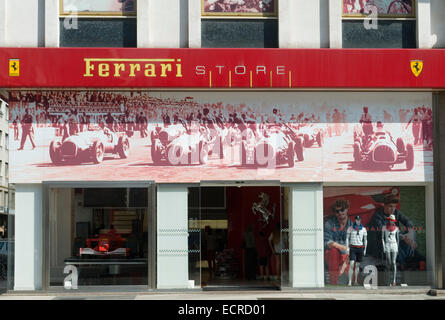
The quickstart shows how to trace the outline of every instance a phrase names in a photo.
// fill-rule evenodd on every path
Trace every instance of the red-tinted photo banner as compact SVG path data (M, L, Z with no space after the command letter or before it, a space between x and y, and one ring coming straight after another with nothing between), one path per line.
M0 53L0 87L9 88L192 88L371 88L413 88L426 89L445 88L445 50L389 49L164 49L60 48L1 48Z

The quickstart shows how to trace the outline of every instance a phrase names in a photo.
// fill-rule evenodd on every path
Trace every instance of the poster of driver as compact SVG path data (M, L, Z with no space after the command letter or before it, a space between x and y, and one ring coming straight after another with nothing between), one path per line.
M54 180L142 180L161 182L197 182L205 180L279 180L285 182L359 181L378 182L383 178L387 181L424 182L433 180L433 168L431 95L420 93L347 93L318 93L315 97L312 93L180 92L143 92L65 91L10 91L10 127L14 134L10 136L11 181L18 183Z
M432 266L427 264L426 255L426 226L425 187L405 187L325 187L323 191L324 201L324 228L323 232L324 248L325 284L332 286L363 286L366 278L372 271L366 271L368 265L375 267L374 275L376 276L374 285L382 286L421 285L426 285L428 281L428 270L432 270Z
M347 15L368 14L376 10L379 16L385 16L383 15L394 16L412 16L414 12L414 4L415 0L343 0L343 14Z

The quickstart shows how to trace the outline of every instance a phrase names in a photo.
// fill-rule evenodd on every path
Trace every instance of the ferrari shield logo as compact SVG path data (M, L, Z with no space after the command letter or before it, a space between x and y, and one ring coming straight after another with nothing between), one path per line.
M20 60L18 59L10 59L9 62L9 76L16 77L18 77L20 74Z
M419 60L414 60L410 62L411 66L411 69L414 75L417 77L422 73L423 69L423 61Z

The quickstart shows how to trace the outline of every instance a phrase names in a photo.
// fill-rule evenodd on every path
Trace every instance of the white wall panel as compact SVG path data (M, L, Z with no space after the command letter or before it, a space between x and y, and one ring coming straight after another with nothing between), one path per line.
M157 196L157 288L162 289L172 289L187 288L188 284L188 200L188 190L186 185L162 184L158 185Z
M15 281L14 286L14 290L18 291L23 290L38 290L42 288L42 264L43 260L42 233L42 207L43 193L41 184L16 184L15 219L15 246L14 277Z
M342 48L342 2L338 0L329 0L329 38L330 48Z
M5 46L24 47L33 47L44 46L45 20L45 0L2 0L6 2L6 31Z
M310 287L312 288L324 286L323 237L323 194L321 184L303 184L291 186L290 198L291 204L291 209L289 229L290 234L289 249L289 268L291 283L291 287Z

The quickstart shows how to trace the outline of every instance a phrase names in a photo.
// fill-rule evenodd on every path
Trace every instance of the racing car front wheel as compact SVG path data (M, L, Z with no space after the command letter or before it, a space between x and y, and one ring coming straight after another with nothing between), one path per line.
M97 164L101 163L103 161L104 155L104 146L102 142L96 141L93 146L93 161Z
M323 141L323 135L321 131L319 132L318 132L316 137L317 143L319 147L322 147Z
M413 145L411 144L407 144L406 149L406 157L405 162L406 160L406 166L407 170L412 170L414 166L414 152Z
M287 151L287 161L290 168L294 167L295 159L295 149L294 142L290 142Z
M301 137L299 137L296 141L295 147L295 151L297 158L298 161L303 161L304 159L304 153L303 141Z
M353 148L354 165L358 168L361 166L361 159L360 150L360 146L359 142L355 142Z
M117 150L120 157L120 158L124 159L128 157L129 156L129 152L130 146L129 139L126 137L120 137L119 140L117 147L118 147L118 150Z
M160 149L156 146L156 143L153 143L151 147L151 158L153 163L155 164L159 164L161 161L161 153Z
M304 134L304 147L308 148L312 145L311 144L310 138L308 134Z
M396 142L397 149L399 153L404 153L405 151L405 145L403 139L399 137Z
M50 144L49 150L50 156L51 161L55 164L60 164L62 161L61 157L58 150L61 145L62 144L58 141L52 141Z

